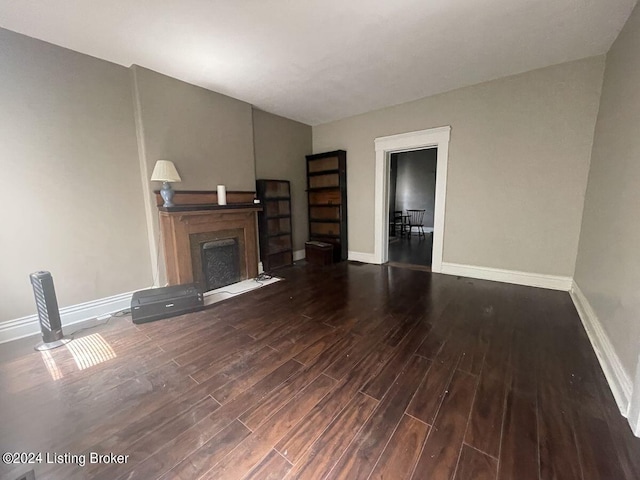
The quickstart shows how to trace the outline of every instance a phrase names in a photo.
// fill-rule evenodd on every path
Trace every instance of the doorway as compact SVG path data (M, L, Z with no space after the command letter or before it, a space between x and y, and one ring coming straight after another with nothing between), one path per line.
M395 152L390 155L389 200L389 231L388 258L389 264L395 264L427 270L431 270L432 256L437 162L437 147L403 152Z
M446 190L447 176L448 150L451 126L445 126L431 129L383 137L375 138L375 145L376 156L375 165L374 232L374 248L373 263L383 264L387 263L389 255L388 243L389 239L389 204L390 170L391 155L394 153L435 148L437 160L433 231L432 235L433 241L431 267L432 271L438 273L442 272L442 265L444 238Z

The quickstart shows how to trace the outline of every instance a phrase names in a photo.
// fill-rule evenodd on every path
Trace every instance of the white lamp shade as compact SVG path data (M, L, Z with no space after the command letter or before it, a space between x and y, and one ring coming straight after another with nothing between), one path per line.
M174 182L180 182L181 178L177 171L175 166L172 161L164 160L158 160L155 165L153 172L152 171L151 181Z

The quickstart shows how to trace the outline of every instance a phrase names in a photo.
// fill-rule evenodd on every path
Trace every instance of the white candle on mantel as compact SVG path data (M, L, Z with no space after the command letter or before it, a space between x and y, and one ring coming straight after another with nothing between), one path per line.
M217 195L218 205L227 205L226 192L226 187L223 185L217 185Z

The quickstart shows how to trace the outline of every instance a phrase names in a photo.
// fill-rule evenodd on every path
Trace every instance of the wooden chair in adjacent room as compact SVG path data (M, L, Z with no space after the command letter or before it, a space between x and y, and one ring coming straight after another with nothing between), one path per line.
M425 236L423 221L424 221L425 210L423 209L421 210L407 210L408 220L406 226L409 237L411 236L413 227L417 229L418 236Z

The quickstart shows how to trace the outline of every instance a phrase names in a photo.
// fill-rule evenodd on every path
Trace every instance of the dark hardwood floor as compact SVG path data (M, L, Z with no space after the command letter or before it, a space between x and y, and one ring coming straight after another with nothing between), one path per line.
M640 479L640 445L620 415L568 294L390 267L345 263L329 267L295 266L279 272L286 280L212 306L204 311L135 327L127 317L114 319L105 326L86 331L69 346L46 353L29 352L0 360L0 443L3 452L35 452L64 454L87 455L85 465L43 463L31 465L1 465L0 477L11 480L34 467L37 478L58 479L92 478L105 479L284 479L515 479ZM90 463L90 452L129 455L125 464Z
M420 267L431 267L432 259L433 237L433 233L426 233L424 237L420 237L415 233L410 236L406 234L402 236L398 235L390 237L389 250L388 258L390 263L399 265L404 264Z

